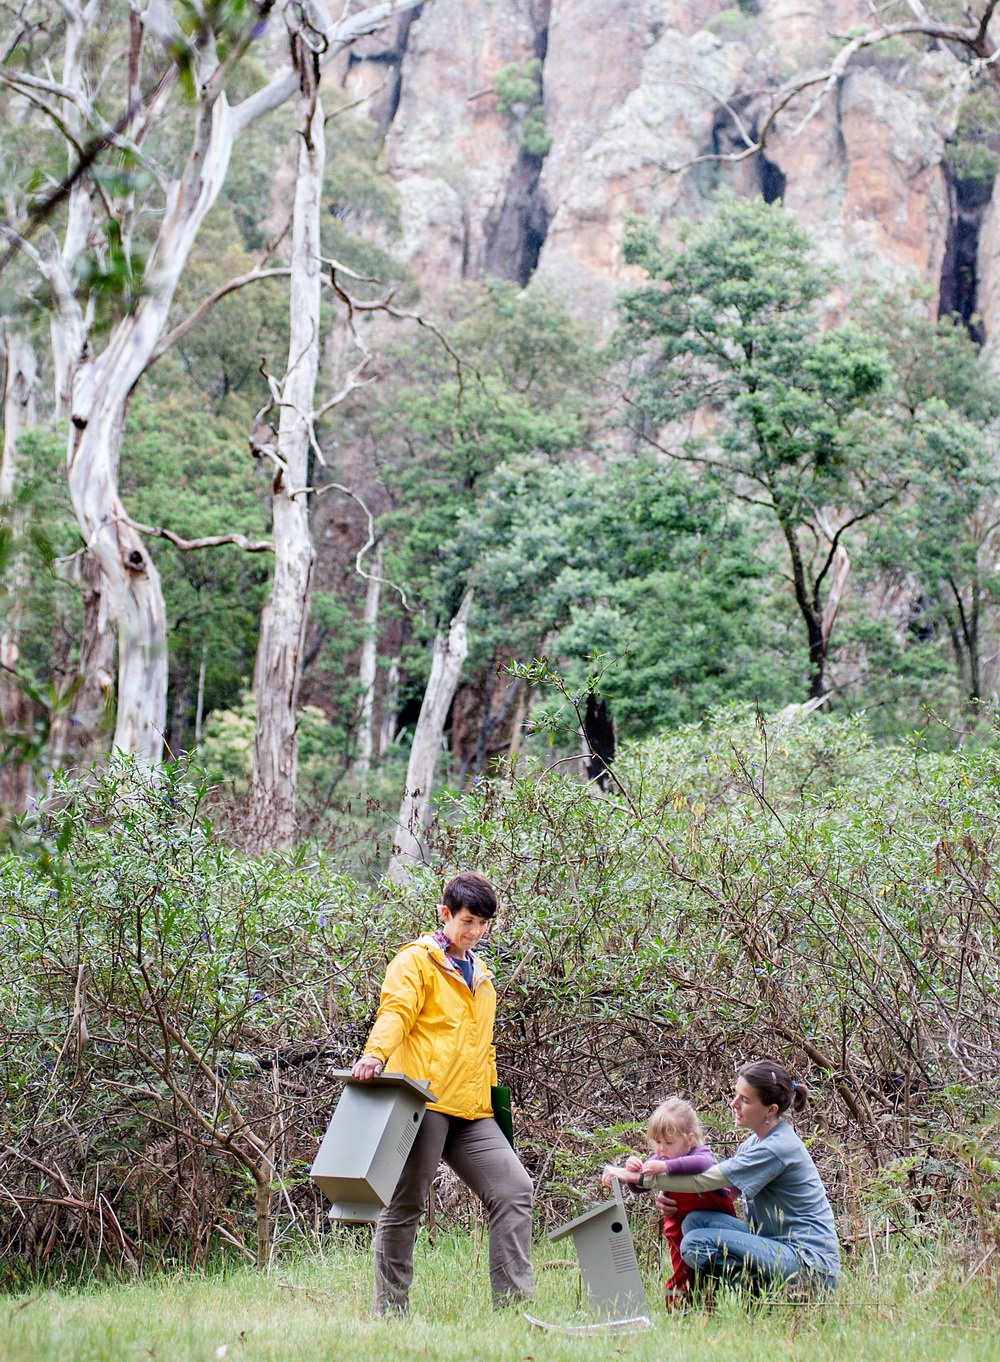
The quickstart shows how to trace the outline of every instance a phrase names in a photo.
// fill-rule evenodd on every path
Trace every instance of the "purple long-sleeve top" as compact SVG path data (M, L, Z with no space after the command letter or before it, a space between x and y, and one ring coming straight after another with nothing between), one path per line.
M665 1161L668 1176L692 1176L706 1172L717 1163L716 1157L707 1146L702 1145L695 1148L687 1155Z

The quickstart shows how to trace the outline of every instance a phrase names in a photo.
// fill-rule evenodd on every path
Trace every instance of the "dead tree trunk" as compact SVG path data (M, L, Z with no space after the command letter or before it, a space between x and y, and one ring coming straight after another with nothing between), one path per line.
M294 837L297 778L296 713L314 558L306 491L319 356L320 294L320 210L325 159L323 108L318 94L319 66L301 38L295 39L301 57L302 91L297 110L298 156L292 242L289 360L282 388L272 504L275 567L271 600L263 612L255 670L256 726L253 775L250 794L251 842L257 849L288 844Z
M436 763L441 746L446 718L454 696L467 652L467 620L473 597L471 588L451 622L447 636L440 631L435 638L432 667L414 736L394 842L394 849L386 874L396 882L404 882L410 878L413 868L425 860L421 836L426 820Z
M377 627L384 556L381 541L376 550L371 575L368 579L364 615L364 631L359 669L359 680L361 691L359 706L359 718L355 772L361 778L367 777L370 767L373 750L373 718L375 686L377 667Z

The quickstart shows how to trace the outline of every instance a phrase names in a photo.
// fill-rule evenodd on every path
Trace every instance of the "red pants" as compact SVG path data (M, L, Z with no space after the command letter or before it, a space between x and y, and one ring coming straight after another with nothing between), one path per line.
M668 1293L685 1292L690 1290L693 1279L692 1269L684 1262L680 1252L684 1217L693 1210L712 1210L736 1216L731 1193L727 1190L702 1194L680 1193L670 1194L678 1207L678 1215L665 1217L663 1223L664 1235L669 1248L673 1274L664 1286Z

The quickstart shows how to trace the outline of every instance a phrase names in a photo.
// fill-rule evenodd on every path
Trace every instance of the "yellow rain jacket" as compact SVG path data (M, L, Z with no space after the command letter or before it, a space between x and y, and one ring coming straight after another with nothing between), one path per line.
M386 1072L401 1072L415 1079L428 1080L437 1101L427 1108L469 1120L492 1117L491 1086L497 1084L496 1057L492 1040L497 999L490 972L473 953L474 971L471 989L435 934L428 934L405 946L389 964L381 992L378 1014L364 1050L364 1057L380 1059Z

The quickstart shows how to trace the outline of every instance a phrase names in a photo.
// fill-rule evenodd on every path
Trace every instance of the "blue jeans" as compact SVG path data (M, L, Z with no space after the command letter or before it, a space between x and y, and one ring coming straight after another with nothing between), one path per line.
M744 1223L727 1214L713 1211L692 1211L684 1219L680 1252L685 1262L697 1272L716 1277L743 1278L758 1285L787 1283L799 1278L821 1287L836 1287L836 1279L809 1269L786 1242L752 1233Z

